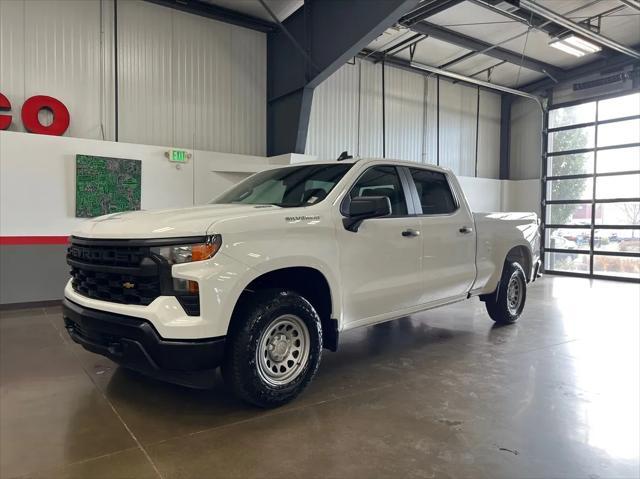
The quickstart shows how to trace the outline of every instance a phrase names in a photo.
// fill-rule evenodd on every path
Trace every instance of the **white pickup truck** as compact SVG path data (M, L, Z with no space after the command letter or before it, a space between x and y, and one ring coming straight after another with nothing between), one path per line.
M535 279L539 269L539 222L535 213L472 213L455 176L449 170L403 162L375 160L349 161L300 164L270 169L251 176L206 205L182 209L117 213L86 222L71 236L67 259L72 275L64 291L63 313L66 328L74 341L129 368L175 383L196 387L209 387L219 365L229 386L240 398L262 407L274 407L292 400L312 380L319 366L323 349L337 350L339 333L353 328L375 324L477 296L484 302L492 320L502 323L516 322L524 307L527 283Z

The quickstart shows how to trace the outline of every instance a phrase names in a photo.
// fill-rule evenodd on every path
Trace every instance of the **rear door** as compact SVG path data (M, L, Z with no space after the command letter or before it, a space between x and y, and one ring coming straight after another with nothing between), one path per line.
M387 314L417 305L422 295L423 283L421 274L422 238L420 234L420 219L414 215L414 205L409 194L406 178L400 176L397 167L388 165L378 165L367 168L359 177L350 189L341 206L342 212L348 211L348 205L351 198L359 196L389 196L392 209L392 216L364 220L356 233L337 227L337 240L344 298L343 303L344 319L347 324L374 322Z
M476 247L475 240L474 222L466 203L459 198L447 175L439 171L420 168L407 168L403 170L408 177L423 239L422 264L423 283L424 287L421 302L426 303L447 299L466 294L472 286L476 274L475 255Z

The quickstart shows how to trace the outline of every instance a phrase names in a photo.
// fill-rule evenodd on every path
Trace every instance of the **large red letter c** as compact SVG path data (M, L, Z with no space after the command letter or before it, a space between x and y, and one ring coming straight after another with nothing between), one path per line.
M32 133L61 136L66 131L70 123L70 118L69 111L63 103L52 97L41 95L28 98L23 105L21 115L23 124L26 130ZM51 125L46 126L41 124L38 118L38 114L41 109L46 109L52 112L53 118Z
M4 130L8 129L12 121L11 115L6 115L0 114L0 130ZM7 111L11 110L11 105L8 99L0 92L0 111Z

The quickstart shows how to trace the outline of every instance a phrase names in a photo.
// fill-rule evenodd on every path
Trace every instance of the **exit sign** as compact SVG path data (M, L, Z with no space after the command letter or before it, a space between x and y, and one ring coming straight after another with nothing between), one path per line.
M169 152L169 160L173 162L181 163L185 163L191 155L186 151L185 150L171 149Z
M177 163L186 163L192 156L192 154L185 150L173 149L164 152L165 157L170 161Z

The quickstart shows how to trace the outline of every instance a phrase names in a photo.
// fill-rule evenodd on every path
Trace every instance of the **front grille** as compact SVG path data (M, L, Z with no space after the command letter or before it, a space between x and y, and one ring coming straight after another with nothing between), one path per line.
M72 287L79 293L90 298L126 304L148 305L161 294L159 276L147 277L128 274L94 271L86 269L77 264L71 267Z
M127 304L148 305L161 294L161 283L160 264L150 257L150 251L148 247L121 245L101 245L98 241L93 245L87 240L82 240L82 244L74 243L72 239L72 243L68 249L67 261L71 268L72 285L73 289L84 296L94 299Z
M68 250L68 257L78 261L84 262L95 265L121 266L138 267L144 258L148 256L149 249L142 247L120 246L104 246L72 244Z
M94 240L72 237L71 244L68 249L67 262L71 266L72 287L78 293L89 298L118 303L140 305L148 305L161 295L176 296L188 315L195 316L200 315L200 306L199 295L179 295L174 291L170 264L161 257L151 253L150 247L145 245L145 241L111 240Z

